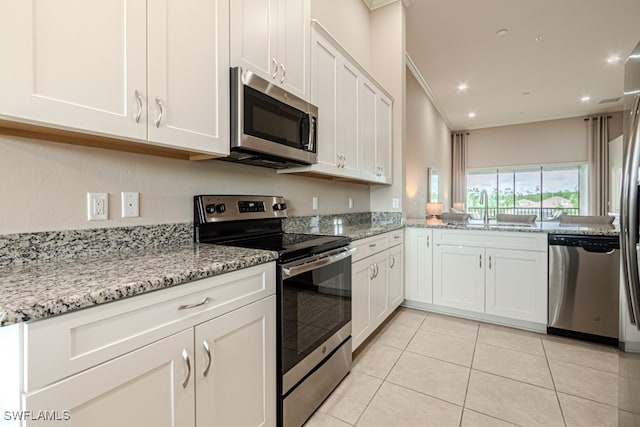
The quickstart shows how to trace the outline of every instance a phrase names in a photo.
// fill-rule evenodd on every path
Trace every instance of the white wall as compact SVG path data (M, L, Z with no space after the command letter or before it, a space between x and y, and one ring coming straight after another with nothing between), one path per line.
M586 124L583 116L571 118L473 130L469 131L468 159L468 168L480 168L489 167L552 164L580 162L587 162ZM622 134L622 113L611 113L610 128L610 140Z
M360 64L368 70L370 66L370 46L369 42L370 34L370 12L365 3L361 0L311 0L311 17L318 20L342 45Z
M404 158L405 123L406 49L405 37L406 33L405 16L405 9L401 0L376 9L371 12L371 75L394 97L393 112L393 148L392 152L393 186L371 186L371 207L373 211L394 211L401 212L405 187ZM392 208L392 201L395 197L399 202L399 208Z
M274 170L213 160L200 162L193 162L62 144L0 136L0 234L27 232L150 224L192 222L192 196L196 194L272 194L284 196L288 202L290 215L305 215L369 211L369 187L365 185L345 183L288 175L277 175ZM110 192L109 206L110 220L87 222L86 217L86 194L88 192ZM119 220L121 191L136 191L141 193L141 218ZM319 211L311 210L311 196L319 196ZM348 210L348 197L354 198L354 209Z
M451 132L412 73L407 68L406 75L406 186L404 211L407 218L424 218L428 191L427 186L427 167L438 169L439 183L439 201L443 202L446 211L450 206L451 184Z

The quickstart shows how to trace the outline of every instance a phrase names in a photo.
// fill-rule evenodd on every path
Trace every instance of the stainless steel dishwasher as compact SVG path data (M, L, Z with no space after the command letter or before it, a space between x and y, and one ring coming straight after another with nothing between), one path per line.
M619 282L620 266L619 243L618 237L606 236L550 234L548 238L549 246L549 280L548 333L562 335L617 345L619 333Z

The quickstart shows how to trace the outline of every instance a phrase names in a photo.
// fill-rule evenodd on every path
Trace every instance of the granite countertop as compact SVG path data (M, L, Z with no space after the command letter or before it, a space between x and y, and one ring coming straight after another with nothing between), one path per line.
M477 221L473 220L466 223L444 223L440 220L408 219L405 224L406 227L415 228L438 228L468 230L502 231L521 232L532 232L562 234L592 235L611 236L619 236L619 227L615 225L577 224L560 224L556 221L542 222L538 222L531 224L497 223L491 220L489 225L484 225L482 221Z
M311 227L304 229L296 230L296 232L307 234L334 235L345 236L349 237L353 240L358 240L395 230L405 227L399 223L386 223L372 222L370 223L344 225L340 224L330 225L323 225L316 227Z
M144 293L277 260L278 252L212 245L186 243L169 249L158 249L82 259L50 261L21 266L9 266L0 268L0 326L44 318Z

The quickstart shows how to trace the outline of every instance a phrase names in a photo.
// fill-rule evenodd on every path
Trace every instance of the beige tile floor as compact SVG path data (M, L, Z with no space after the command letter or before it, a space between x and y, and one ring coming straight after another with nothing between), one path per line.
M356 352L352 371L307 423L307 427L384 426L539 426L618 426L618 418L629 415L618 411L618 351L614 348L413 310L400 307L391 317L389 321Z

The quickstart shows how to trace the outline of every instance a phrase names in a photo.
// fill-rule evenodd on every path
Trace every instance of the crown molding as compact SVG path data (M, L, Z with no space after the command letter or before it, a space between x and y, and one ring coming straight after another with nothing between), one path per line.
M453 128L451 122L448 117L440 106L435 97L428 84L422 75L416 64L412 60L408 52L406 54L406 65L416 79L423 90L424 91L436 110L449 129L449 130L453 131Z
M388 5L396 2L400 0L363 0L363 1L369 9L371 11ZM415 2L415 0L401 0L406 8L412 6Z

